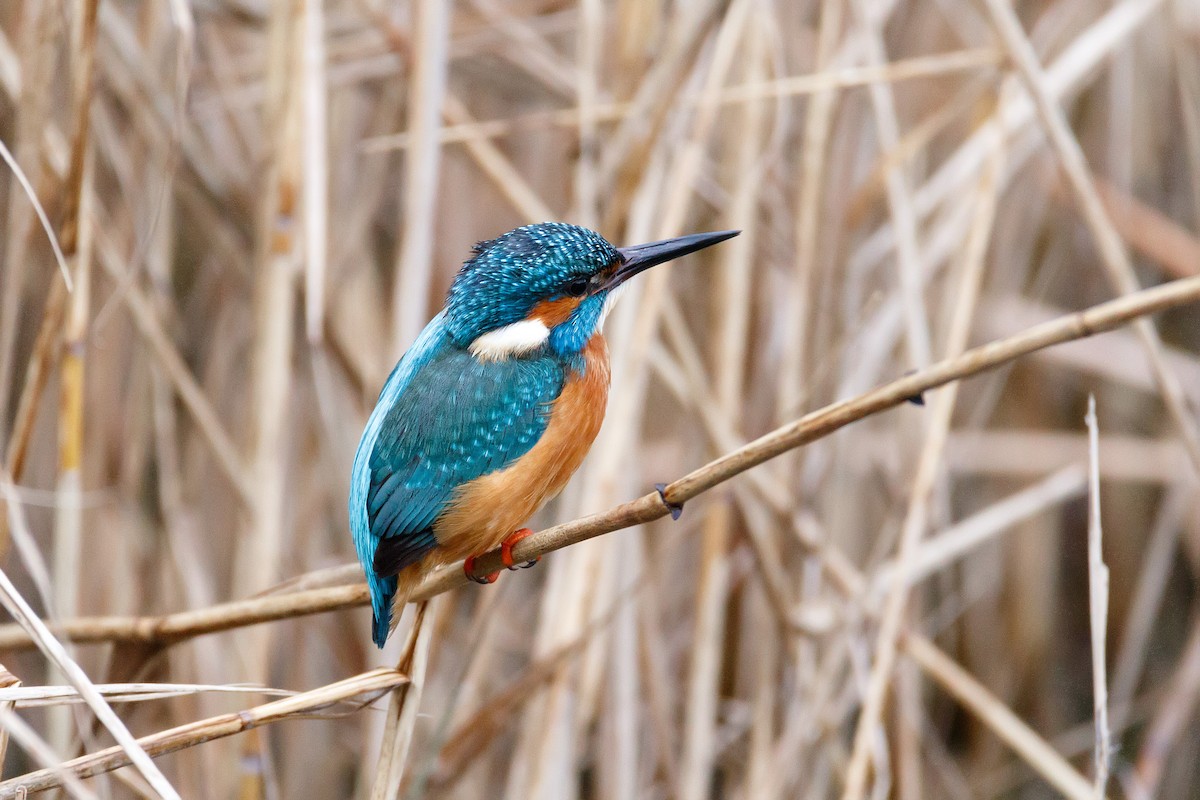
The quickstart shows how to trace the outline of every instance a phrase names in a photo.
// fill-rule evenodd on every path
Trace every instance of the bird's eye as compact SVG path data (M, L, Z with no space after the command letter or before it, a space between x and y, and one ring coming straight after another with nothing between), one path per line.
M584 295L588 289L589 283L586 278L580 278L571 282L567 287L567 292L570 296L579 297Z

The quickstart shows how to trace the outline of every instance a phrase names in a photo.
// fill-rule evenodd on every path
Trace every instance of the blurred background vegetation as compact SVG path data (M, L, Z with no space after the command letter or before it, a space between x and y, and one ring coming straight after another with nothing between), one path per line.
M996 24L1007 4L914 0L411 0L6 0L0 4L0 135L46 211L73 281L70 292L17 173L0 171L0 447L4 496L3 571L47 620L165 614L253 596L303 575L290 589L356 581L345 510L350 460L367 414L391 366L434 312L472 243L525 223L557 218L594 227L618 245L709 229L742 228L732 243L651 274L633 288L608 324L615 371L608 423L580 475L534 523L544 527L636 497L781 424L962 350L1115 296L1102 253ZM422 688L403 780L403 796L543 798L1050 797L1056 752L1087 782L1093 767L1093 666L1089 627L1086 396L1097 396L1104 558L1112 572L1106 660L1115 751L1110 796L1194 798L1200 775L1200 626L1195 593L1200 554L1196 472L1185 445L1195 414L1168 414L1144 344L1130 328L1054 349L853 425L693 499L682 518L618 532L546 557L537 569L441 596L428 609L428 650L413 666ZM1038 90L1058 101L1141 285L1200 273L1200 7L1186 0L1021 0L1012 7L1042 65ZM370 644L369 611L359 606L171 643L70 645L93 682L248 683L304 692L398 660L411 614L381 656ZM383 697L186 749L158 761L183 797L367 798L374 779L388 701ZM267 697L193 692L116 708L138 736L267 701ZM17 709L59 760L98 750L112 740L80 707ZM1200 398L1200 333L1194 308L1159 316L1164 367L1191 406ZM878 626L905 531L920 539L893 670ZM39 652L13 644L0 661L25 686L63 683ZM154 796L127 770L87 783L103 796ZM873 678L886 681L884 704L855 745L864 696ZM42 765L14 742L4 762L6 779ZM1034 744L1014 750L1011 724L1028 725ZM866 757L872 766L864 788L846 778Z

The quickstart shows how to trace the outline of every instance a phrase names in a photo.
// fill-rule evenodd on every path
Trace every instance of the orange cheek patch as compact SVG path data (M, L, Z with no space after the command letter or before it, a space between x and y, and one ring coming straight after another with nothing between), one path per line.
M529 314L528 319L536 319L542 321L548 328L552 328L568 320L572 314L581 302L583 298L573 297L564 297L558 299L539 302Z

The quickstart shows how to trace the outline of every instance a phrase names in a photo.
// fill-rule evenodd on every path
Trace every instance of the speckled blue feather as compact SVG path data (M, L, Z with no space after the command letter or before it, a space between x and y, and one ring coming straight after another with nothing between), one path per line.
M463 348L481 334L525 319L536 302L556 297L559 289L576 277L588 277L620 259L619 254L601 235L586 228L564 223L539 223L512 230L495 239L477 243L474 257L463 265L452 284L447 301L447 328L452 341ZM586 344L586 336L578 345Z
M547 427L553 402L561 392L564 379L563 363L551 356L482 362L468 352L444 345L418 370L382 420L381 435L371 453L368 510L372 534L378 538L410 537L429 530L458 486L505 467L531 449ZM414 542L413 547L389 547L389 563L380 564L378 553L374 560L378 572L394 572L416 562L433 544L431 538L428 544Z

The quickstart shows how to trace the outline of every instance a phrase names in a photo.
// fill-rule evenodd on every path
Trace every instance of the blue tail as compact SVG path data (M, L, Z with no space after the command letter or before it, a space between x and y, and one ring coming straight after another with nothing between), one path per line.
M372 482L371 459L380 431L388 412L415 373L446 340L443 311L433 319L397 364L385 383L376 405L369 418L354 457L348 501L349 524L357 555L365 573L371 597L373 612L372 638L377 646L383 648L391 626L393 602L398 590L397 576L379 577L374 568L375 557L381 538L372 532L368 511Z
M369 571L368 584L371 596L373 613L372 634L373 640L379 649L383 648L390 632L393 603L397 590L397 577L393 575L385 578L381 578Z

